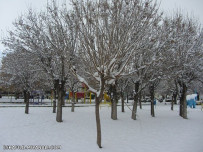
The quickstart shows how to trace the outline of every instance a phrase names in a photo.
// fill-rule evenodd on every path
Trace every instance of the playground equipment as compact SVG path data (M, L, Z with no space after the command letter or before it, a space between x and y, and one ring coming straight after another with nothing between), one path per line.
M105 104L107 100L108 101L110 102L110 97L108 96L106 92L104 94L104 102Z
M187 104L190 108L195 108L196 106L197 94L190 94L192 95L188 95L186 96Z
M106 106L110 107L111 105L111 100L109 96L108 96L106 92L104 92L104 102L101 102L100 105L100 110L101 108L101 107L105 107Z
M80 100L84 103L89 102L91 104L92 103L92 99L94 99L95 95L90 92L87 92L85 88L83 91L84 92L75 92L74 95L75 96L75 100L80 99L82 99ZM73 93L70 91L66 93L66 98L64 99L68 100L69 104L70 103L70 99L73 97Z

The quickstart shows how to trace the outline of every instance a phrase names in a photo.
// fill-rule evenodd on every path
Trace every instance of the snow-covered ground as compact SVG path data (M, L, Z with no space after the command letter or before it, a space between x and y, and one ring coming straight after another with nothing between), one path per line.
M51 152L55 151L64 152L203 152L203 112L198 105L196 109L188 109L188 119L186 120L178 116L178 107L176 104L174 112L170 110L170 105L159 104L155 107L155 113L156 117L152 118L150 115L150 105L144 105L142 110L138 109L138 120L133 120L130 118L131 112L126 106L124 113L120 112L122 107L118 107L118 120L113 120L110 118L111 108L107 106L101 107L100 111L101 115L102 133L102 144L103 148L99 149L96 144L96 127L94 111L94 106L87 107L79 107L75 108L75 112L71 112L70 107L63 107L63 123L57 123L51 107L30 107L30 114L26 115L23 107L0 107L0 152L15 151L19 152L26 151L42 151ZM6 145L17 145L21 146L38 145L59 145L61 150L6 150L4 149Z

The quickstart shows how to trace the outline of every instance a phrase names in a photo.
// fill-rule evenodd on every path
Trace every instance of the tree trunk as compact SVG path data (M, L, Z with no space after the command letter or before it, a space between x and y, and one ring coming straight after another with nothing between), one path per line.
M99 148L102 148L101 143L101 129L100 116L99 109L99 105L102 100L104 92L104 86L105 82L103 78L104 78L104 74L103 76L102 74L101 79L100 93L98 97L96 93L95 94L96 98L95 101L96 105L95 103L95 113L96 119L97 135L97 143Z
M65 106L65 99L64 101L65 93L65 87L64 89L65 85L65 83L62 91L62 98L61 96L62 100L62 106Z
M179 115L185 119L187 119L187 104L186 100L187 88L186 84L182 81L178 81L179 84L181 88L181 92L180 103L180 108Z
M61 84L59 84L58 95L58 99L57 108L56 121L58 122L62 122L62 99L61 101L62 95Z
M97 133L97 143L100 149L101 147L102 149L101 142L101 126L100 121L99 106L100 102L98 97L96 97L96 101L94 102L96 102L95 107L95 113L96 119Z
M154 86L153 83L150 87L150 91L151 101L151 116L154 117L155 117L154 104Z
M141 98L142 94L140 90L139 95L139 104L141 110L142 108L142 103Z
M177 93L175 93L174 98L174 104L177 104Z
M111 117L113 120L117 120L117 95L116 84L112 86L113 98L111 106Z
M187 119L187 103L186 99L187 89L187 85L186 87L185 83L183 83L183 104L182 113L182 117L185 119Z
M136 116L137 112L137 106L138 100L135 98L137 98L135 94L134 97L134 101L132 114L131 118L134 120L138 119L136 118L137 114Z
M72 97L72 103L71 112L74 112L75 102L75 94L73 90L72 93L73 94Z
M113 120L117 120L117 103L114 98L111 105L111 117Z
M182 118L183 114L183 94L181 93L180 101L179 110L179 114Z
M171 109L173 112L174 108L174 104L177 104L177 93L176 90L173 94L171 105Z
M130 117L134 120L138 119L136 118L137 110L138 99L139 93L138 94L139 88L139 82L136 82L135 85L134 100L133 108L132 112L132 116Z
M58 96L57 98L58 94L59 80L54 80L54 94L53 107L53 113L56 113L56 103Z
M177 104L177 100L178 90L178 84L176 80L175 81L175 87L174 100L174 104Z
M129 98L128 93L127 91L127 104L129 102Z
M62 122L62 105L64 98L63 93L64 89L65 81L61 81L58 86L58 99L57 110L56 121L58 122Z
M124 112L125 112L124 107L124 94L121 90L121 105L122 103L121 107L121 111Z
M29 114L29 92L25 90L24 93L24 100L26 104L25 109L25 113L28 114Z
M54 88L54 90L52 91L54 91L53 104L53 113L56 113L56 88Z
M174 109L174 102L175 98L174 97L174 92L173 94L171 104L171 108L172 112Z

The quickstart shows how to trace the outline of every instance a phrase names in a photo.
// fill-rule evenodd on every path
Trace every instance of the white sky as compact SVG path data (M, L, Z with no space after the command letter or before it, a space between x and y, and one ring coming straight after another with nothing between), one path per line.
M38 10L45 8L47 1L51 1L49 0L0 0L0 39L4 36L6 35L6 31L12 28L12 22L20 15L27 11L28 8L31 7ZM183 13L191 15L197 19L203 26L203 0L157 0L162 2L160 8L168 14L171 14L178 9L182 9ZM0 42L0 61L1 59L1 53L5 48ZM67 1L69 4L69 0L59 0L60 2Z

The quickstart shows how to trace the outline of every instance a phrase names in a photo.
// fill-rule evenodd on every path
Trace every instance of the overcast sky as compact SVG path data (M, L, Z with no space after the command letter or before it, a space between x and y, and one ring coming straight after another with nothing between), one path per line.
M4 35L5 37L7 29L12 29L12 23L17 17L25 12L30 7L31 7L37 10L40 10L46 7L47 0L0 0L0 40ZM171 14L178 9L182 11L186 14L188 13L191 16L196 18L203 26L203 0L157 0L162 2L160 8L165 12L170 15ZM1 53L5 48L0 42L0 61L1 59ZM67 1L68 5L70 3L69 0L60 0L58 1L64 2L62 1Z

